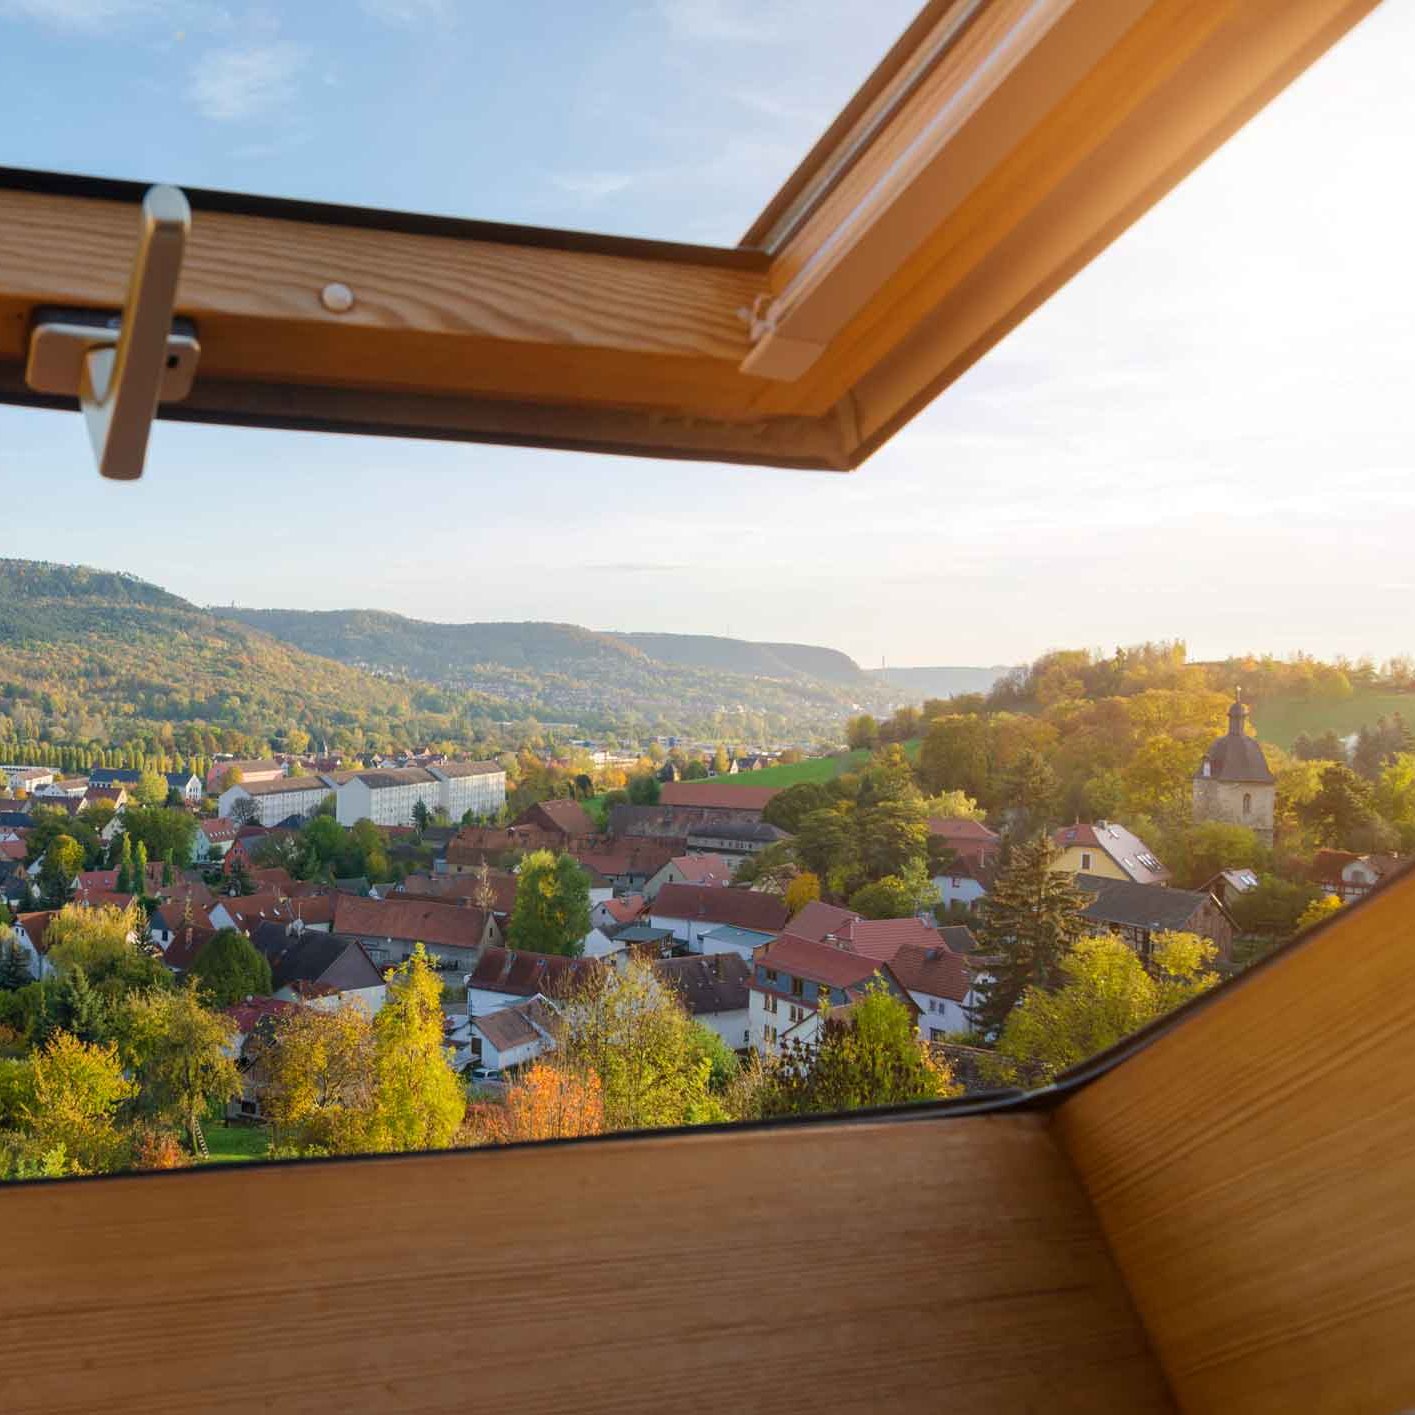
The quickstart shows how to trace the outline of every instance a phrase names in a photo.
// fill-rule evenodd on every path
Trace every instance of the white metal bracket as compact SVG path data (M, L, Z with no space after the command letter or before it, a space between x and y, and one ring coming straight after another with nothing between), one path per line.
M191 217L185 194L173 186L154 186L145 194L138 248L124 309L120 315L105 311L50 309L36 311L25 378L35 391L79 397L101 477L131 481L141 477L151 428L159 400L179 400L190 391L200 350L194 326L187 320L174 320L173 311Z

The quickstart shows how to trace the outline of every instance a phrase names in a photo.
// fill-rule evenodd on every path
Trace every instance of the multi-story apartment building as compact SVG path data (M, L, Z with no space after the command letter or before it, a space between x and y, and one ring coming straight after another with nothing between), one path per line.
M333 788L326 778L320 776L279 778L275 780L242 782L228 787L218 798L219 815L228 819L239 800L253 800L256 806L255 821L264 826L271 827L294 816L306 817L312 814L322 801L334 794Z
M490 762L448 762L436 766L374 769L340 776L336 793L336 817L340 824L348 826L366 818L379 825L406 826L414 823L414 808L420 801L429 812L444 811L450 821L457 822L470 810L476 816L493 816L504 807L506 796L506 776L503 767Z

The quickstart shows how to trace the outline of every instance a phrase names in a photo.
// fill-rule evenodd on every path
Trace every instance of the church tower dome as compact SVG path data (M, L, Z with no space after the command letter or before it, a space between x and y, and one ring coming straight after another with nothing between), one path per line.
M1251 828L1263 843L1272 845L1275 810L1275 781L1258 740L1247 732L1248 710L1238 693L1228 712L1229 730L1211 744L1193 776L1193 818L1196 822L1219 821Z

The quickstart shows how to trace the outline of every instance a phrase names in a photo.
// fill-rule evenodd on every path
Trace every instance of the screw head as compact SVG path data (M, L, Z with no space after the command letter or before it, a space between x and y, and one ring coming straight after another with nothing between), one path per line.
M324 287L320 296L321 302L325 309L334 313L344 313L350 310L355 302L354 292L343 282L331 282Z

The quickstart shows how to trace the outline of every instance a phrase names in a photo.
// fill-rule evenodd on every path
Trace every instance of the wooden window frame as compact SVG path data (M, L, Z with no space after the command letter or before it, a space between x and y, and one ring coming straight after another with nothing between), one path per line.
M943 0L932 0L735 248L706 247L192 190L193 227L176 312L195 321L203 349L192 394L159 410L173 420L470 441L850 471L1137 218L1371 8L1377 0ZM23 366L34 311L44 305L121 308L133 252L140 184L0 168L0 400L39 407L75 406L26 387ZM321 306L320 290L336 280L353 290L353 308L336 314Z

